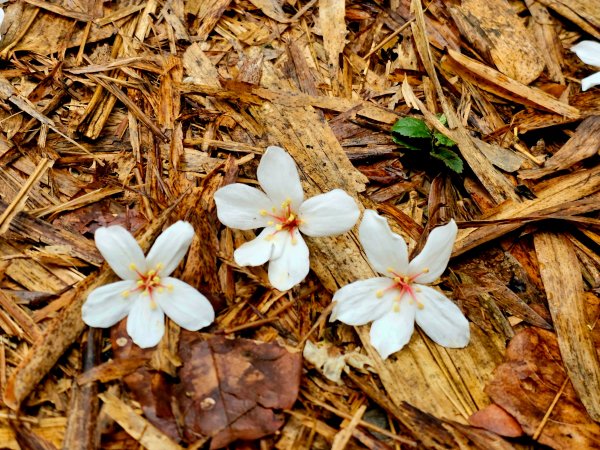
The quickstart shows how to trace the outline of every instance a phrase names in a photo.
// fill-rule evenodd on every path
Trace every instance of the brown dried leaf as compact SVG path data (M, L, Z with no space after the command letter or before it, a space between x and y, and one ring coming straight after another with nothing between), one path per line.
M502 436L513 437L518 437L523 434L523 430L517 421L501 407L495 404L491 404L469 417L469 422L471 425L487 429Z
M164 374L142 366L124 376L123 380L135 398L139 402L146 417L150 422L165 434L176 440L181 440L172 406L172 389ZM142 349L134 345L126 330L126 318L111 329L112 348L117 361L140 361L150 358L155 351L151 349Z
M181 384L175 388L181 411L185 411L185 438L193 442L201 435L212 437L211 449L222 448L237 439L256 439L274 432L284 424L283 416L278 410L292 407L298 394L302 362L300 353L291 353L274 343L261 343L244 339L229 340L219 336L205 341L196 334L185 332L180 342L180 355L184 364L180 371Z
M502 407L519 422L525 432L531 436L535 433L565 380L565 372L561 359L556 337L553 333L543 330L530 328L516 335L507 348L507 362L497 367L493 381L486 388L487 393L495 403ZM600 439L600 426L590 418L570 383L568 383L551 413L539 437L539 442L556 449L593 448Z

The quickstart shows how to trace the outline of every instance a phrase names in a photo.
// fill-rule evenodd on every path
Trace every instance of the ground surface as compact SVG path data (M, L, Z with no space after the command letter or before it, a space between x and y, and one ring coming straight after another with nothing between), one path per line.
M559 449L593 448L600 440L600 367L597 353L600 273L599 192L600 88L581 92L579 80L593 72L568 49L582 39L600 39L600 5L586 0L492 0L371 2L244 0L25 0L6 2L0 49L0 318L1 448L237 448L319 449L470 448L501 449L546 446ZM285 293L270 287L265 267L237 267L232 251L255 234L227 229L217 220L213 195L220 186L237 181L255 185L258 160L268 144L284 147L297 162L308 196L342 187L365 208L377 209L417 252L431 229L453 217L461 227L449 268L437 286L457 303L471 322L471 343L465 350L444 349L417 330L407 348L383 361L368 343L368 329L328 322L332 293L347 283L373 276L354 232L333 238L309 240L312 272L302 284ZM144 351L132 345L122 324L110 330L90 330L81 320L80 307L91 290L116 279L94 246L93 233L99 227L118 223L132 231L146 250L165 226L181 218L192 223L197 236L176 274L208 296L217 312L215 324L198 332L183 332L171 322L158 348ZM409 115L442 138L416 139L390 132L392 125Z

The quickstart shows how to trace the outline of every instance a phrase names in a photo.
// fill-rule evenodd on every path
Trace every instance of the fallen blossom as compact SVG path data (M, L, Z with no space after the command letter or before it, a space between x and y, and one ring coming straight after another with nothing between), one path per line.
M359 211L355 200L339 188L304 201L304 194L296 166L292 158L280 147L270 146L264 154L257 169L257 178L262 190L238 183L222 187L214 195L219 220L228 227L245 230L265 227L255 239L240 246L234 253L235 262L241 266L259 266L269 261L268 273L270 284L280 291L288 290L303 280L309 272L309 250L300 232L308 236L315 237L338 235L351 229L359 218Z
M585 64L600 68L600 42L586 40L581 42L570 48ZM585 91L592 87L600 84L600 72L598 72L581 80L582 90Z
M176 268L188 250L194 235L193 227L188 222L178 221L165 230L157 239L146 257L133 236L124 227L114 226L99 228L95 234L95 242L100 252L113 270L122 280L97 288L90 293L82 308L82 318L87 325L107 329L127 316L127 332L135 344L143 348L153 347L158 344L164 333L164 314L183 328L192 331L208 326L214 319L214 310L209 301L193 287L184 282L169 276Z
M425 285L433 282L441 276L447 266L458 228L453 220L446 225L433 229L422 251L409 264L407 245L400 236L392 232L386 220L372 210L366 210L359 229L359 239L373 268L385 276L358 281L345 286L335 293L333 299L335 303L330 320L338 320L349 325L357 326L373 322L370 331L370 342L384 359L403 348L410 340L414 330L414 321L435 342L445 347L460 348L468 345L470 333L468 321L457 306L438 290Z

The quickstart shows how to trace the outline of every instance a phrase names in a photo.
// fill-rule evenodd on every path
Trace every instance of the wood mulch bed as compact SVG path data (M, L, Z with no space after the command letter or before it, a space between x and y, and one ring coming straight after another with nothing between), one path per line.
M594 71L568 49L581 40L600 40L600 3L587 0L400 0L380 1L302 0L10 0L5 3L0 52L0 449L170 449L185 448L276 449L544 448L595 448L600 440L600 373L598 319L600 315L600 87L581 92L580 80ZM332 293L348 283L374 276L354 231L336 237L307 240L311 253L311 274L291 291L279 292L270 286L265 267L238 267L232 251L255 234L227 228L218 221L213 195L218 188L236 181L256 186L256 167L267 145L282 146L296 160L307 197L342 187L364 208L378 210L417 254L432 229L454 217L460 229L448 270L436 285L461 308L471 323L471 342L465 349L448 349L435 344L417 328L409 345L384 361L369 344L369 326L353 327L329 321ZM82 322L81 307L92 289L117 279L96 248L93 236L98 227L120 224L134 233L145 251L166 226L178 220L188 220L197 234L176 275L208 296L217 313L214 324L197 332L183 331L172 321L157 348L142 350L131 343L122 324L107 330L90 329ZM393 124L410 116L444 136L464 166L457 174L443 158L432 157L434 141L411 148L390 132Z

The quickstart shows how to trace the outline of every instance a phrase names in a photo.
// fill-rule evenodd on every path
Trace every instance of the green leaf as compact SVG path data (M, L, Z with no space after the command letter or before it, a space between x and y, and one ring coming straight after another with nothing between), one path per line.
M412 150L420 150L423 149L412 144L414 143L409 142L409 139L403 139L394 134L391 135L393 141L398 145L404 148Z
M456 145L454 141L443 134L437 131L434 131L433 134L435 141L433 145L437 147L441 146L452 147Z
M447 124L447 119L445 115L446 114L438 114L437 117L440 122L444 125L446 126Z
M447 148L443 147L438 147L433 149L430 153L431 156L442 161L448 168L459 174L463 172L463 162L457 153Z
M431 138L431 133L424 121L416 118L410 117L405 117L400 119L393 125L391 129L392 133L396 133L402 136L413 138Z

